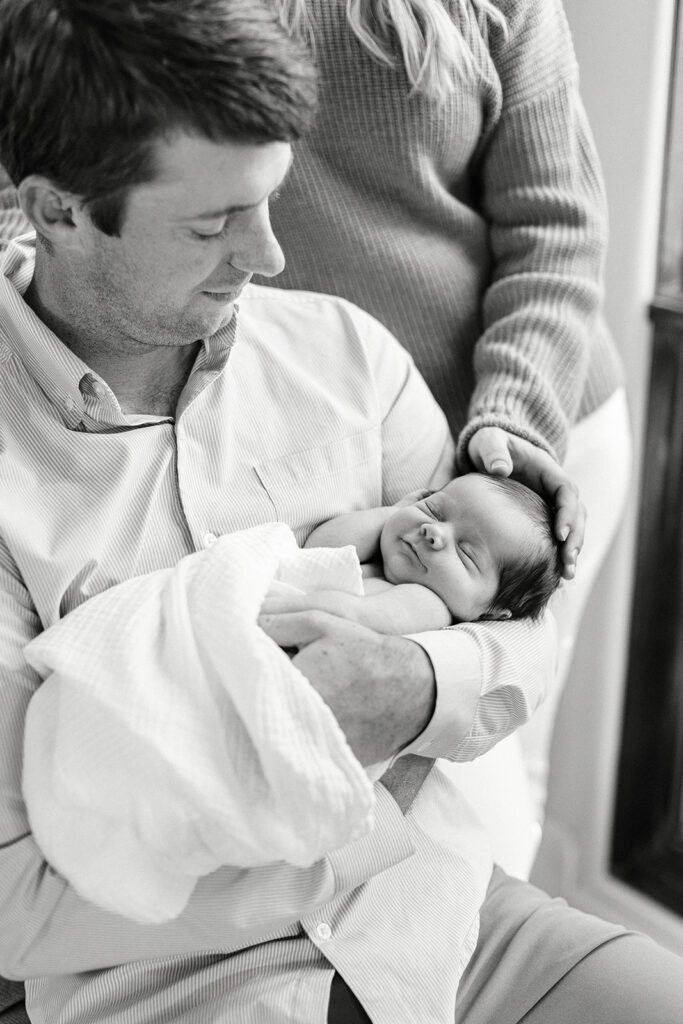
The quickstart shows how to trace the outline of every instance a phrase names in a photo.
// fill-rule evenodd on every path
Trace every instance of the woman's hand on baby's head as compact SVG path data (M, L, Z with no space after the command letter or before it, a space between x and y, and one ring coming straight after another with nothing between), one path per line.
M511 476L543 496L555 510L555 535L562 544L563 575L565 579L573 579L576 571L576 562L584 541L586 512L575 483L553 457L530 441L496 427L484 427L474 433L468 444L468 455L476 470L496 476Z
M510 445L513 440L519 440L516 436L496 427L482 427L472 435L468 444L468 455L474 467L478 471L494 475L507 477L512 474L514 465Z

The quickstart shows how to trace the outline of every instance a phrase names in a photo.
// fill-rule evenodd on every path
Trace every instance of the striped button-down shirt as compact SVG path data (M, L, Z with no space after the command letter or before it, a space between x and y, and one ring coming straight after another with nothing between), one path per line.
M173 417L123 415L112 390L41 323L21 298L33 274L33 240L27 237L8 247L0 271L0 974L27 978L27 1003L36 1024L111 1022L324 1023L333 968L342 974L377 1023L451 1021L458 980L477 940L478 912L492 869L488 841L446 774L434 769L405 817L386 789L377 784L376 826L371 834L327 856L306 871L281 863L249 871L225 867L200 881L183 915L168 924L144 927L89 905L46 863L31 834L21 793L22 720L38 681L23 659L28 640L87 599L130 577L164 568L211 542L213 536L278 518L289 523L300 542L317 523L344 510L390 502L449 471L452 448L443 417L407 355L377 322L345 302L308 294L248 288L233 323L203 344ZM409 751L464 760L477 756L526 719L538 701L554 660L550 630L523 623L465 625L418 637L435 665L438 694L433 720ZM128 608L111 625L111 644L125 646ZM140 652L127 651L132 672Z

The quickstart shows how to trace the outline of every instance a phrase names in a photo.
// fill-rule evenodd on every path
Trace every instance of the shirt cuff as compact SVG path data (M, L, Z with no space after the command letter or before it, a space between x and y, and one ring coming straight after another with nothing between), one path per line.
M436 700L434 713L425 730L401 751L401 756L409 753L427 757L445 756L456 747L470 729L474 718L482 687L482 663L479 648L470 635L456 628L411 635L407 637L420 645L428 655L434 670L436 685Z

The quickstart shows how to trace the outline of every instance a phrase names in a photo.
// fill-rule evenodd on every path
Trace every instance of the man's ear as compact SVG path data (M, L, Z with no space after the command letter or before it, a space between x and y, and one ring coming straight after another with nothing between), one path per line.
M80 244L80 234L77 226L82 204L76 196L59 188L49 179L40 175L29 175L19 183L17 190L22 209L35 228L37 233L50 241L56 247L72 247Z
M483 614L479 617L479 621L504 621L512 619L512 612L508 609L494 609L491 611Z

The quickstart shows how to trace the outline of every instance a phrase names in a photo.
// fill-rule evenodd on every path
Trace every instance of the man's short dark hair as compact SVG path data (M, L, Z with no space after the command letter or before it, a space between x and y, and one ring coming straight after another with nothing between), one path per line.
M86 201L95 225L108 234L118 234L124 217L126 194L132 186L154 179L154 143L181 130L216 142L233 141L249 143L297 140L310 125L315 108L315 70L306 48L280 25L275 4L266 0L0 0L0 160L16 185L29 174L40 174Z
M560 585L562 577L561 546L554 533L554 509L538 494L524 485L508 478L488 477L491 483L503 491L532 522L537 541L533 546L521 544L515 557L499 567L500 576L499 587L488 613L494 618L497 611L508 609L512 618L529 617L533 619L539 618L552 595Z

